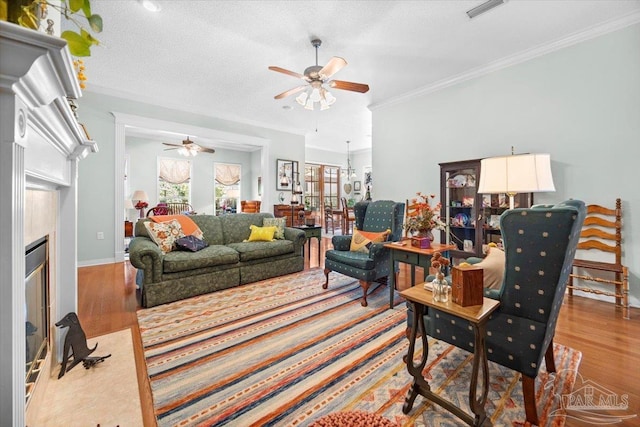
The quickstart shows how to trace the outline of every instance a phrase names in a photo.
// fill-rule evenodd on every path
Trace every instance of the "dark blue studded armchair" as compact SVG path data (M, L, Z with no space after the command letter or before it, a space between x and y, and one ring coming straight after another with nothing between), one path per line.
M553 340L557 319L564 295L585 214L584 202L569 200L554 206L538 205L530 208L509 210L502 215L500 221L506 257L505 271L503 284L496 298L500 301L500 306L491 316L486 326L486 346L488 359L523 374L523 390L527 422L538 425L535 397L535 380L544 356L547 372L555 372L553 353ZM430 311L425 319L427 334L473 352L473 333L467 322L438 311Z
M358 279L363 290L362 306L367 306L367 292L371 283L385 281L389 274L390 254L388 249L383 247L384 243L375 243L370 246L369 253L355 252L350 251L352 235L338 235L331 238L334 249L326 251L325 270L326 281L323 285L324 290L328 287L329 273L333 271ZM401 239L405 204L387 200L357 202L354 207L355 225L358 230L373 232L383 232L387 230L392 230L386 241L397 241Z

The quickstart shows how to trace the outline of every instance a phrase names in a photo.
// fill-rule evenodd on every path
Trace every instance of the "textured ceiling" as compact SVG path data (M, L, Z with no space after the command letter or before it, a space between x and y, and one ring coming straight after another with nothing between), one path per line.
M307 146L342 152L346 151L345 140L351 140L351 151L371 147L371 105L379 105L497 62L552 43L605 24L640 21L640 1L512 0L471 21L465 12L483 1L158 1L163 9L157 13L146 11L138 1L92 0L92 9L103 17L104 31L98 37L104 47L96 47L86 60L89 92L106 93L188 111L304 134ZM315 62L315 52L309 41L317 37L324 41L319 51L319 63L323 66L333 55L345 58L349 64L335 75L336 79L370 84L370 91L365 94L332 89L337 101L330 110L309 112L296 104L295 96L275 101L274 95L299 85L297 78L267 70L272 64L300 73ZM174 143L184 139L176 134Z

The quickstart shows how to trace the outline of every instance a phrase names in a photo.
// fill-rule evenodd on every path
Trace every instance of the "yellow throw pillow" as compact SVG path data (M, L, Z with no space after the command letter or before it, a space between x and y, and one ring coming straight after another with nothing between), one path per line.
M254 241L270 241L274 240L274 235L277 229L277 226L271 226L259 227L254 224L250 225L251 233L247 241L251 242Z
M374 243L377 243L386 241L391 231L389 229L383 232L370 232L362 231L355 229L351 240L350 251L357 252L369 253L370 246Z

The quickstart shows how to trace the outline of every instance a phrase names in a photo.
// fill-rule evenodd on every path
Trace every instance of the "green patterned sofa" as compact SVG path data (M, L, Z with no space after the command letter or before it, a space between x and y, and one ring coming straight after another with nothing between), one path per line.
M129 246L130 261L138 270L137 282L141 289L141 303L143 307L150 307L252 282L300 271L304 269L303 247L305 240L304 232L294 228L285 228L285 239L268 242L242 242L250 236L250 224L261 226L264 218L274 218L270 213L245 213L219 216L207 215L190 216L203 232L205 241L210 245L198 252L174 251L163 254L160 249L150 238L144 224L149 218L139 220L135 227L135 236Z

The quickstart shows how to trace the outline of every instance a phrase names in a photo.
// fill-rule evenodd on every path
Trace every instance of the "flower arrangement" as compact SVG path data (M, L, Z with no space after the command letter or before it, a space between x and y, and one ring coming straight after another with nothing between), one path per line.
M407 219L403 227L409 232L413 233L428 234L434 229L441 230L446 230L446 224L441 220L440 216L441 204L437 203L434 207L430 204L430 200L435 198L435 194L427 195L417 191L417 197L410 201L410 206L415 209L407 213Z

